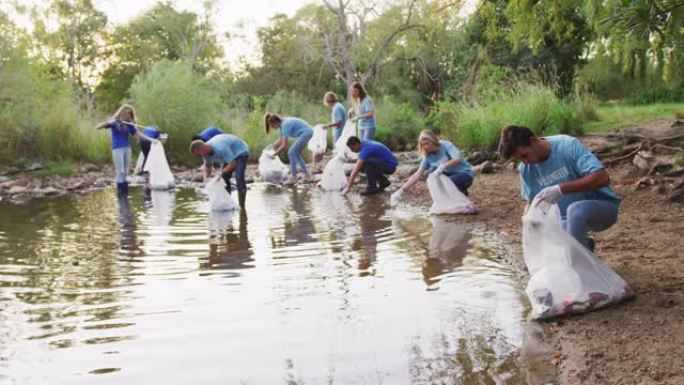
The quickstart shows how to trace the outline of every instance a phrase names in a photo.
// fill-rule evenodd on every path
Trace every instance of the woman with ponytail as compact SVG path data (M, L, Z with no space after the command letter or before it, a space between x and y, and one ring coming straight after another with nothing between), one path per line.
M274 152L272 155L273 158L287 148L289 138L295 139L294 144L289 148L288 155L290 162L290 176L283 184L290 185L297 183L297 166L299 165L304 175L300 181L304 183L308 182L310 178L305 162L301 154L313 135L313 129L308 123L301 119L293 117L281 117L276 114L266 113L264 117L265 133L269 134L270 130L275 129L280 130L281 138L273 144Z

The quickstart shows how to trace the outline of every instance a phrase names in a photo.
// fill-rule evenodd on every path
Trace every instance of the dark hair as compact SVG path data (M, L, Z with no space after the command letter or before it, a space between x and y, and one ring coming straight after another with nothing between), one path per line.
M192 141L198 140L202 140L202 138L198 135L193 135L192 137Z
M536 137L533 132L528 128L523 126L507 125L502 129L500 142L499 145L498 150L501 156L505 159L509 159L516 151L518 147L529 147L531 144L531 140Z
M358 90L359 94L358 100L361 101L365 99L367 95L367 92L363 85L359 81L355 82L351 85L351 88L355 88Z
M264 122L266 135L270 132L270 128L272 124L277 123L281 123L282 119L279 115L275 114L266 113L264 116Z
M350 136L347 140L346 145L349 146L354 145L362 143L361 142L359 138L355 136Z

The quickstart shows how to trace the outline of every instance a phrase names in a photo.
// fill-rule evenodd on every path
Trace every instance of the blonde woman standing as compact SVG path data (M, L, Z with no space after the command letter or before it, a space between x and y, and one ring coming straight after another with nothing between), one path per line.
M341 135L346 122L346 110L343 105L339 101L338 96L333 92L327 92L324 96L324 103L332 108L331 123L324 126L327 128L333 128L333 143L336 143Z
M155 144L158 140L150 137L141 133L136 127L134 110L132 106L124 104L119 109L112 118L99 124L95 129L110 129L112 138L112 155L115 171L115 178L118 192L126 194L128 190L128 184L126 178L130 167L131 159L131 149L129 141L129 136L135 136L140 140L145 140Z
M372 140L376 130L373 101L368 95L363 85L359 81L352 84L350 93L356 116L352 119L353 123L358 121L359 127L359 136L361 140Z
M418 148L420 153L423 158L419 168L406 182L403 186L392 195L392 201L398 200L405 190L409 189L417 183L425 173L431 173L433 172L445 174L464 195L468 196L468 188L472 185L474 178L474 173L472 167L462 155L460 150L449 141L445 140L439 140L438 136L431 130L425 130L421 131L418 141Z

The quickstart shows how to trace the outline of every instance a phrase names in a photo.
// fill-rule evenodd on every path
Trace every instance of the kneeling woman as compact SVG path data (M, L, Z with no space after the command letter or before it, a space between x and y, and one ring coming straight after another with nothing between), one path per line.
M419 151L423 158L419 168L395 194L397 197L417 183L424 174L433 172L445 174L464 195L468 196L468 189L472 184L474 177L474 173L470 164L462 157L461 153L450 141L444 140L439 140L436 134L430 130L423 130L419 137L418 143Z
M287 147L289 137L295 139L295 141L288 151L288 155L290 163L290 176L283 184L290 185L297 183L297 165L299 165L304 175L300 181L306 183L310 178L307 170L305 161L302 157L301 153L313 136L313 129L308 123L301 119L292 117L286 117L282 118L276 114L271 114L267 113L264 118L266 135L273 129L280 129L281 138L273 144L275 152L272 157L275 157Z

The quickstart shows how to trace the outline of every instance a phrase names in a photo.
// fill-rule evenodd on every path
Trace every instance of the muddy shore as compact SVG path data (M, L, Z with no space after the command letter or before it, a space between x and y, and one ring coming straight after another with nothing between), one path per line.
M608 168L614 188L623 199L618 223L607 231L595 234L597 245L596 254L628 282L636 293L636 298L624 304L584 315L542 323L554 351L547 356L549 364L556 365L558 384L684 384L684 275L682 247L684 243L684 205L666 202L662 191L656 186L637 189L634 184L634 167L629 163ZM517 171L503 164L488 174L479 173L469 193L480 211L476 216L460 216L459 220L485 224L489 230L500 234L509 245L517 266L523 270L521 240L521 219L524 203L521 199ZM113 171L110 166L84 165L72 177L32 177L30 172L0 176L0 199L26 205L33 198L71 194L84 194L90 191L111 187ZM179 186L198 186L202 178L200 169L176 168L174 172ZM429 207L429 195L423 182L405 196L412 203ZM413 166L405 165L393 176L394 188L411 173ZM413 163L415 154L407 153L400 156L401 163ZM256 165L249 165L247 175L249 181L256 179ZM133 177L132 183L144 183L144 179Z

